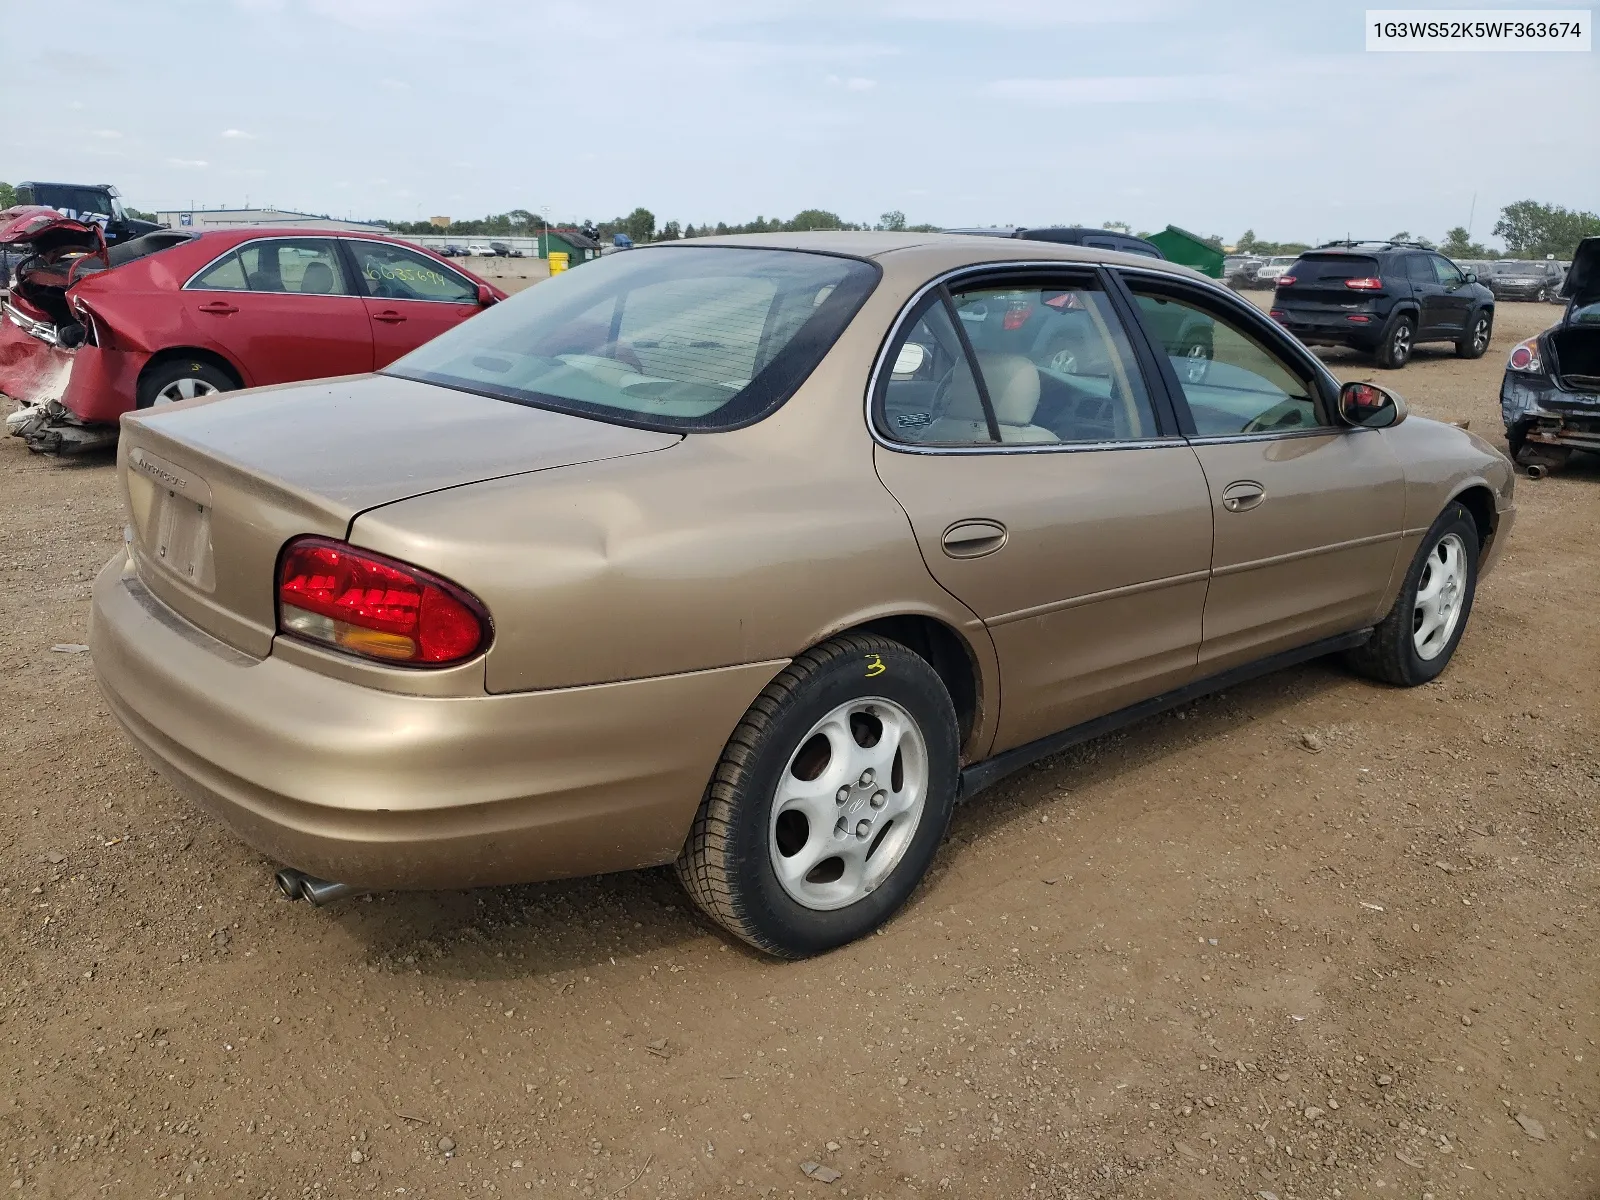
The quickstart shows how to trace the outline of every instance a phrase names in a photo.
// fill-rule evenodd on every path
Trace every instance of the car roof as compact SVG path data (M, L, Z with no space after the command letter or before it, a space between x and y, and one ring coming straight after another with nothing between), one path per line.
M887 270L925 270L929 276L968 265L1015 262L1052 262L1130 266L1216 285L1214 280L1188 267L1143 255L1070 244L957 233L907 233L831 231L807 233L778 233L733 235L654 244L637 248L650 251L673 246L745 246L836 254L876 260Z

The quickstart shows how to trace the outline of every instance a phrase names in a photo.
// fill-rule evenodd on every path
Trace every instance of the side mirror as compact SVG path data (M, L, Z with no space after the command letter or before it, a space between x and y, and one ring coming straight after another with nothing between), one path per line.
M477 287L477 299L480 307L487 307L497 303L497 298L487 284L479 283Z
M1348 382L1341 387L1338 400L1338 414L1343 423L1355 427L1377 429L1394 427L1406 419L1408 409L1404 401L1397 393L1374 383Z
M1478 281L1478 277L1476 271L1468 270L1464 272L1465 280L1470 283L1474 283Z

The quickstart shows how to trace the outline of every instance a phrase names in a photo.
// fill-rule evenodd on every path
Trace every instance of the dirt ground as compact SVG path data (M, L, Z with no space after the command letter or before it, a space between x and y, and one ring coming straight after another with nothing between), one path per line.
M186 805L145 766L106 713L86 655L51 650L84 640L90 579L121 541L110 460L49 461L7 438L0 445L0 898L0 1186L27 1197L683 1196L1018 1197L1600 1197L1600 1006L1597 643L1589 613L1600 573L1600 459L1517 488L1521 517L1503 566L1483 583L1465 642L1441 682L1411 692L1375 687L1322 662L1235 689L1042 764L963 808L930 880L882 934L815 961L784 966L758 958L701 923L665 871L472 893L374 896L319 911L275 897L268 864ZM1472 363L1429 348L1399 374L1330 353L1342 377L1383 378L1425 415L1462 420L1498 440L1497 384L1509 346L1555 318L1554 307L1502 304L1490 354Z

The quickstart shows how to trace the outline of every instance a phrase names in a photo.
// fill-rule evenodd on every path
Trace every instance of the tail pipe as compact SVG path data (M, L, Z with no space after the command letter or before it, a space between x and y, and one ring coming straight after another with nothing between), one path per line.
M1526 466L1527 477L1532 480L1539 480L1545 478L1548 473L1548 468L1544 465L1535 463Z
M364 894L368 890L354 885L319 879L292 868L282 868L274 874L274 882L280 893L288 900L305 900L315 907L322 907L344 898Z

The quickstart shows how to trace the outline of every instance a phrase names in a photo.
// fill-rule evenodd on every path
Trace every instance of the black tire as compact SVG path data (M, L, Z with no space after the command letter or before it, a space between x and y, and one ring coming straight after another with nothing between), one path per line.
M1374 354L1376 364L1383 369L1399 369L1404 367L1410 359L1415 345L1416 323L1408 314L1400 314L1392 320Z
M1485 308L1472 312L1460 339L1454 344L1457 357L1465 359L1477 359L1482 357L1488 348L1492 336L1493 320L1493 313Z
M1368 678L1398 686L1412 687L1427 683L1438 677L1449 663L1469 621L1475 594L1480 546L1476 522L1460 503L1451 502L1429 529L1407 573L1393 608L1374 630L1370 641L1345 653L1349 668ZM1458 539L1463 555L1464 579L1454 600L1458 613L1449 636L1431 657L1422 657L1415 640L1418 592L1424 577L1438 560L1441 547L1452 537Z
M675 866L679 880L699 908L735 936L773 956L795 960L826 951L866 935L887 921L908 899L929 868L948 827L958 784L959 736L953 703L939 676L927 662L901 644L876 636L847 634L821 644L796 658L756 699L728 741ZM927 751L927 788L919 819L896 864L874 889L845 907L823 910L802 905L785 889L772 862L773 804L777 788L813 727L838 706L863 698L887 699L905 710L916 724Z
M136 404L139 409L146 409L165 402L162 395L175 388L186 390L185 381L192 381L194 391L199 395L236 390L241 385L232 375L207 360L188 356L170 358L147 370L140 379L137 387Z

